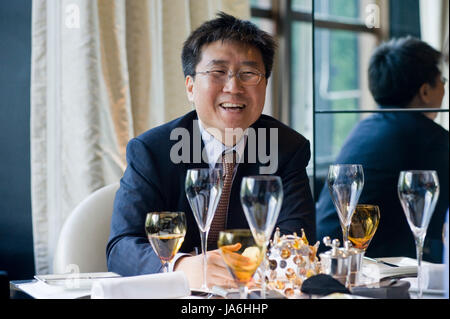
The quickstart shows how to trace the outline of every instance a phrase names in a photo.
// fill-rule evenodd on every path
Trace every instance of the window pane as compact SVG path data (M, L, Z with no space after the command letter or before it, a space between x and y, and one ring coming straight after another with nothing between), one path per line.
M293 22L291 32L291 39L292 47L291 55L292 59L291 68L291 79L292 77L291 93L290 126L308 139L311 143L311 153L313 150L313 106L312 55L312 27L311 23L299 22ZM307 170L309 175L313 175L313 167L314 161L310 160Z
M272 7L272 5L271 0L252 0L250 1L250 5L252 8L265 9L271 9Z
M266 115L274 116L273 103L273 85L272 83L273 77L272 75L269 79L268 84L266 91L266 96L265 105L263 110L263 114L268 114ZM274 36L275 36L275 24L273 20L264 18L252 17L251 20L254 23L261 29L265 31ZM275 69L272 69L272 74L274 70Z
M363 23L367 14L368 10L371 8L367 6L376 4L376 0L314 0L315 18L337 20L346 22L359 23Z
M316 111L325 110L347 110L370 109L376 108L376 104L373 100L368 87L367 71L370 57L377 43L376 38L373 34L320 28L315 28L315 107ZM320 190L320 182L326 175L328 167L334 160L351 130L358 121L371 113L333 114L324 114L316 113L315 121L316 177L315 193Z
M316 88L315 92L316 106L316 110L343 110L375 108L376 104L373 100L368 88L367 71L370 57L376 45L377 41L375 36L371 34L346 31L315 28L315 80Z
M313 110L312 105L312 93L313 89L312 84L312 27L310 23L294 22L292 28L292 65L291 69L292 75L292 93L291 124L292 127L310 140L313 138L312 123Z
M325 178L327 173L328 167L335 159L342 147L345 140L355 125L362 119L371 115L364 113L337 113L333 114L317 114L315 123L316 127L315 133L316 157L316 175L319 180ZM347 103L351 103L350 99ZM318 190L320 193L320 188Z
M251 18L251 22L252 22L258 26L261 29L267 32L273 36L275 36L275 24L273 20L265 18L263 18L252 16Z
M292 0L291 6L293 11L310 12L312 11L312 1L314 0Z

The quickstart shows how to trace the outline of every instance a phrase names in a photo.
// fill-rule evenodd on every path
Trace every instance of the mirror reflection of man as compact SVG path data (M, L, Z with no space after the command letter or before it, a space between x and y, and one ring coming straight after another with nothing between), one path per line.
M364 188L358 203L374 204L379 206L381 215L379 226L365 254L372 257L406 256L416 258L416 252L413 235L409 227L397 194L397 184L400 170L437 170L441 189L437 204L429 225L423 253L424 260L435 262L442 262L442 229L449 202L449 132L433 121L438 116L436 112L421 112L391 112L374 114L358 123L347 138L337 158L335 163L357 163L363 165L365 178ZM444 94L445 79L440 70L442 55L426 43L411 37L393 40L378 47L371 57L368 73L370 90L375 100L381 108L426 109L431 108L440 108ZM317 217L316 225L318 238L328 235L339 239L342 235L337 214L331 200L328 189L324 186L319 198L316 211Z
M310 144L303 136L270 116L262 115L268 79L271 73L275 48L275 43L272 37L249 22L221 13L218 18L204 23L189 36L183 46L182 59L186 90L189 101L195 106L195 110L173 121L150 130L130 141L127 147L127 167L116 195L107 252L108 269L126 276L160 272L162 268L160 261L147 240L144 228L145 213L152 211L185 211L187 220L187 231L184 242L174 264L174 269L185 273L193 289L202 285L202 266L203 256L192 254L193 249L200 247L199 231L185 194L184 184L187 168L212 168L221 163L223 157L231 153L236 155L237 164L234 169L231 189L223 229L249 228L240 201L239 193L241 181L244 176L259 175L263 166L258 155L255 163L248 160L253 150L269 144L271 129L275 129L277 139L275 149L265 149L277 158L277 166L272 174L282 177L284 199L276 225L284 233L300 232L302 227L311 242L315 240L314 206L306 170L310 157ZM177 128L186 129L192 138L194 131L199 129L202 142L202 147L208 161L204 163L174 163L170 157L170 151L177 141L170 140L170 134ZM213 242L208 242L208 286L232 286L234 282ZM250 129L258 136L253 139L245 134ZM258 142L257 148L250 143ZM199 154L190 154L191 159Z

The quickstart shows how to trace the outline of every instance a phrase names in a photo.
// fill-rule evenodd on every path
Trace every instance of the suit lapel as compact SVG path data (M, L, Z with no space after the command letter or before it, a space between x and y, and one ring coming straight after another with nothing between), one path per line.
M190 139L189 143L190 155L189 157L190 159L188 163L184 163L184 172L186 173L188 169L203 168L209 168L209 164L203 160L202 156L202 152L205 146L203 141L201 137L200 131L196 121L198 120L195 110L189 118L187 123L183 126L188 130Z

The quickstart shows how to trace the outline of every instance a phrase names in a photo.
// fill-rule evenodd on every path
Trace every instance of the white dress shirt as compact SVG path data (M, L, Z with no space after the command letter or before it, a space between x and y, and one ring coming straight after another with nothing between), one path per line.
M218 140L206 130L200 120L198 120L199 129L201 134L202 139L204 143L208 161L210 168L214 168L224 152L228 153L232 151L236 151L237 156L236 160L237 164L243 159L243 155L245 148L248 133L248 129L245 130L242 137L234 146L230 147L225 145L220 141Z

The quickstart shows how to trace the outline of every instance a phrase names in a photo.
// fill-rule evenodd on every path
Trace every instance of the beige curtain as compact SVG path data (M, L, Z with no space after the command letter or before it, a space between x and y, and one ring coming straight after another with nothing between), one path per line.
M420 12L421 34L422 41L425 41L438 50L442 51L445 41L449 35L449 0L420 0ZM444 113L439 113L436 121L448 130L449 128L449 112ZM446 93L443 100L442 107L448 109L449 107L449 85L447 81L445 89ZM443 64L443 74L448 80L449 76L449 64Z
M128 140L150 128L182 115L191 109L186 97L180 58L182 45L189 33L203 22L213 17L220 10L242 18L250 18L249 2L241 0L34 0L32 12L31 126L31 168L32 214L36 274L52 273L53 254L62 225L75 206L96 189L120 179L126 166L125 151Z

